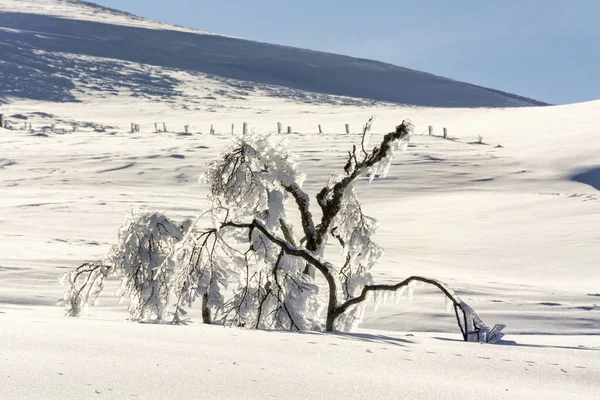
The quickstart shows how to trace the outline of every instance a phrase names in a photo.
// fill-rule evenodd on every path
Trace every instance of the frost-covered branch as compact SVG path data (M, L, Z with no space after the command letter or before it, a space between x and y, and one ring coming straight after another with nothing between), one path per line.
M285 190L292 195L296 202L301 218L303 230L306 241L306 247L314 251L316 248L316 230L312 214L310 210L310 196L302 190L298 184L294 183L290 185L284 186Z
M320 225L318 226L316 240L316 247L319 248L324 242L334 219L340 210L341 206L346 190L351 183L374 168L386 171L394 153L401 143L407 143L413 130L413 126L408 122L404 122L395 128L396 130L385 135L379 147L375 147L370 153L365 153L361 160L357 159L355 146L344 169L346 176L339 179L334 179L317 194L317 201L321 208L323 213ZM366 127L363 136L363 144L365 135L369 132ZM368 130L371 124L367 124ZM373 177L375 171L371 171ZM378 166L379 162L384 165Z
M374 121L374 116L371 116L368 121L367 121L363 127L363 131L361 139L361 148L364 155L364 157L368 157L368 153L366 149L365 148L366 145L368 145L369 137L372 125ZM354 153L354 160L356 160L356 157Z
M502 337L501 331L504 326L497 325L491 330L487 327L471 307L460 299L446 284L434 279L418 276L412 276L399 283L392 285L366 285L359 296L349 299L336 309L336 318L352 307L361 304L366 300L369 293L375 292L386 291L395 292L416 282L420 282L434 286L443 292L447 299L451 302L454 309L458 325L461 331L464 341L478 341L488 342L493 340L497 340ZM489 335L492 331L493 335Z
M340 287L339 278L335 272L333 266L329 263L321 261L312 251L301 248L297 248L287 241L279 237L268 229L260 220L255 220L251 223L238 223L230 222L223 225L224 227L228 226L238 228L249 229L251 234L254 229L258 230L263 235L272 243L276 245L287 255L300 258L316 268L323 276L326 280L329 288L328 315L332 314L337 306L338 300L338 290ZM331 321L331 328L333 322Z
M227 281L233 270L228 266L237 256L234 249L230 248L223 240L217 229L199 229L193 226L181 242L177 244L171 255L162 267L173 272L172 286L175 299L175 309L173 313L173 323L179 323L184 322L181 317L186 315L185 306L191 306L197 298L202 297L202 315L204 323L212 323L211 307L217 309L223 304L222 288L227 287Z
M75 317L80 316L85 307L96 302L104 287L104 280L114 272L110 266L99 263L84 263L73 272L65 274L60 278L61 284L68 285L64 293L63 299L58 301L59 305L65 306L65 315Z
M149 321L160 322L166 318L168 299L170 294L169 271L160 268L165 260L171 252L175 243L181 240L183 235L181 225L171 220L160 213L132 213L120 231L117 244L112 247L105 261L108 264L113 266L122 279L117 295L123 299L129 299L130 303L129 307L130 319L137 321Z
M235 238L238 244L246 243L248 247L244 254L235 249L237 255L229 260L230 269L235 271L239 281L238 289L234 291L234 296L217 308L215 321L227 325L259 328L260 329L313 329L318 327L318 288L309 276L304 274L305 260L296 256L294 252L284 251L296 247L268 228L263 221L257 219L250 223L225 222L216 228L216 232L223 240Z
M119 231L118 241L111 249L105 260L99 264L85 263L74 272L63 277L63 283L67 281L68 285L61 303L65 305L67 315L79 316L83 308L94 303L102 291L105 278L112 275L122 279L117 293L121 300L129 299L130 320L160 322L165 318L170 290L169 271L161 269L163 262L171 251L174 244L182 238L183 227L159 213L132 213L127 216L126 222ZM85 277L85 281L80 281L80 277Z

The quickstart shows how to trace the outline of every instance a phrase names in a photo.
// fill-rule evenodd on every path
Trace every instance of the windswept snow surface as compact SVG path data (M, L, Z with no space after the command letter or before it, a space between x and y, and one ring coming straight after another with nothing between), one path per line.
M600 387L598 380L598 351L561 345L559 340L550 345L488 346L468 344L449 339L444 335L427 335L409 336L386 332L372 332L354 335L307 333L265 332L198 325L178 327L135 324L110 320L68 319L46 316L40 321L38 313L21 312L22 319L16 320L13 316L0 314L0 322L9 329L2 332L0 391L3 399L128 398L178 399L182 398L235 399L411 399L429 400L450 399L595 399Z
M565 106L503 109L417 108L336 97L272 87L258 89L252 84L132 62L117 62L122 74L138 77L124 86L110 86L121 81L91 67L115 60L72 54L73 63L83 62L92 69L75 80L72 104L6 97L0 107L11 128L0 131L0 398L177 398L195 396L210 398L272 398L555 399L594 399L600 392L600 195L598 191L600 101ZM376 115L370 147L407 117L416 125L416 132L404 156L395 159L387 177L358 183L357 190L367 213L382 221L377 239L387 252L374 271L376 282L396 282L416 273L446 281L488 324L505 323L507 336L498 346L461 343L453 314L446 311L441 294L418 287L412 300L404 299L368 311L360 332L349 335L252 331L194 324L187 326L157 326L127 322L126 305L118 305L113 293L117 282L109 282L100 303L77 319L66 318L55 304L63 293L56 277L86 261L100 259L116 239L118 228L131 207L163 211L175 218L192 217L205 206L206 188L196 180L206 164L226 148L246 121L250 130L274 132L279 121L295 133L281 135L295 152L307 177L305 188L314 196L333 170L342 170L347 150L360 141L360 128L370 115ZM0 4L14 11L63 15L60 7L81 7L77 2L39 1L46 9L31 8L37 2L1 0ZM171 82L183 95L162 98L163 82ZM131 17L118 15L113 23L128 23ZM342 257L331 248L332 261L339 264ZM129 133L132 122L140 125L140 133ZM441 138L443 126L448 128L449 140ZM89 16L113 21L106 13ZM352 134L344 134L344 123L350 124ZM429 124L435 127L433 137L427 134ZM184 125L189 125L190 135L184 135ZM274 96L274 89L287 95Z
M600 141L594 121L600 110L600 102L536 109L485 110L378 107L373 108L306 106L262 97L237 109L234 101L215 113L177 112L164 105L118 98L65 105L18 100L2 108L16 129L0 131L0 212L3 228L0 234L0 356L2 363L0 398L86 398L98 391L107 398L122 398L127 394L147 398L174 397L203 391L210 398L263 398L270 396L296 398L365 398L385 394L400 398L532 398L593 398L600 388L600 281L599 258L600 195L591 182L581 183L571 178L581 171L596 169L600 162L595 151ZM133 207L162 210L175 217L193 217L205 204L206 188L196 181L205 163L215 158L231 142L231 123L238 135L243 121L261 132L275 131L277 120L294 127L293 135L284 135L308 175L305 186L313 195L326 180L328 172L343 167L345 150L361 139L358 133L342 134L346 121L355 133L370 114L378 114L371 145L403 118L411 118L420 134L432 123L438 136L442 126L448 127L451 141L437 136L415 135L405 155L395 160L388 176L357 185L367 212L382 220L377 238L387 253L374 271L377 282L395 282L415 273L445 280L488 324L507 323L504 345L460 344L453 314L446 311L440 294L418 288L412 301L404 299L369 311L359 336L250 332L214 327L156 327L125 322L126 306L116 304L111 284L104 299L79 319L62 318L55 302L63 292L55 277L82 262L101 258L114 240L125 213ZM154 133L154 121L165 121L170 132ZM143 128L139 134L127 132L133 119ZM34 130L19 130L26 118ZM182 135L183 124L189 124L192 135ZM326 133L315 133L320 122ZM207 134L212 124L217 134ZM476 143L480 133L485 144Z

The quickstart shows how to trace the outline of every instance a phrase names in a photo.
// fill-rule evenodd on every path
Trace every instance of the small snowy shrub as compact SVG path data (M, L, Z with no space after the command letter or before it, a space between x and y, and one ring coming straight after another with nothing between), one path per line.
M449 308L454 310L464 341L492 341L500 338L502 325L489 329L471 308L443 283L429 278L414 276L394 285L379 285L374 283L371 270L383 255L383 250L374 240L379 221L364 214L354 186L359 179L387 173L395 154L405 150L413 129L410 123L404 122L383 138L379 146L367 151L372 119L364 127L359 150L356 145L350 150L343 172L333 173L315 198L321 217L317 221L311 210L311 196L302 188L305 177L299 170L294 157L280 136L249 133L240 138L215 161L211 163L201 180L209 186L209 208L194 222L177 223L158 213L132 213L120 230L118 240L103 263L83 265L61 279L67 287L62 301L69 316L79 316L85 306L93 303L100 293L106 278L115 276L121 279L118 296L129 301L130 320L183 323L189 307L201 298L203 322L258 329L352 331L362 322L365 301L369 299L379 302L405 291L411 294L417 282L435 286L446 296ZM343 265L338 267L326 261L326 244L331 240L337 242L345 260ZM290 208L300 217L301 225L297 230L290 218ZM322 290L314 281L318 276L326 281L326 290ZM233 281L238 283L232 290L226 290Z

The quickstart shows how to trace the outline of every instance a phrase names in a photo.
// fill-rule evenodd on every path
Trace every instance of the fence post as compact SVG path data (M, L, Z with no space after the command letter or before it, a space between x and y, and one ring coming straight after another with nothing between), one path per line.
M346 123L345 126L346 133L349 134L350 132L350 125Z
M5 125L4 118L4 114L0 114L0 128L4 128L4 123Z
M55 132L56 125L55 124L51 124L51 132Z
M292 128L293 127L289 126L287 128L287 133L290 134L292 133Z
M433 126L430 125L429 128L429 135L433 135Z
M29 131L33 131L32 125L33 124L29 123Z
M234 135L234 128L235 124L232 124L231 127L231 134Z
M215 133L215 129L214 131L213 125L211 125L210 132L211 135L214 135Z
M324 133L322 131L322 129L321 124L318 125L319 133L320 134Z
M164 133L165 132L167 132L167 127L165 123L163 122Z
M155 125L155 133L158 133L159 132L158 125L157 123L153 124Z
M281 122L277 122L277 130L278 134L281 134L282 132L282 124Z
M135 126L135 131L139 133L140 131L140 126L141 125L137 124Z
M135 131L135 123L131 123L131 133L134 133Z
M185 125L184 127L186 135L187 134L189 134L189 125Z
M443 129L443 138L446 139L447 139L448 135L447 134L447 129L445 126Z
M245 121L243 124L243 134L244 136L247 135L247 124Z

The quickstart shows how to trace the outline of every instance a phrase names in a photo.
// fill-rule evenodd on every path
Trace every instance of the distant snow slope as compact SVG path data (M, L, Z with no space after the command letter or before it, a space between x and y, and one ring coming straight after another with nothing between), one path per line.
M539 105L543 103L522 97L380 62L222 36L166 25L88 3L70 0L0 0L0 63L0 94L7 97L66 102L78 101L80 90L105 90L108 85L115 94L122 89L132 90L132 95L150 97L161 100L181 97L181 80L168 75L169 71L182 71L196 75L196 82L202 82L211 76L233 80L228 84L240 89L241 94L267 87L274 96L297 97L302 95L284 89L414 105L450 107L509 107ZM131 62L163 69L150 73L126 74L121 67ZM88 85L93 80L104 80L104 86ZM330 98L308 99L323 102Z

